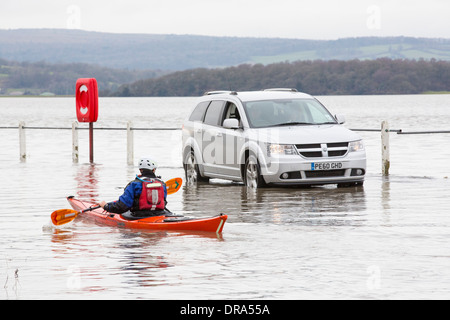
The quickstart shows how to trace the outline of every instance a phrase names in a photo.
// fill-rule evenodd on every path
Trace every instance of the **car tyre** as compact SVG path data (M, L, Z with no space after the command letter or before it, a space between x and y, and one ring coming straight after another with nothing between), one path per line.
M199 170L199 168L197 162L196 164L195 155L192 149L191 151L187 153L185 158L184 161L184 166L186 182L187 185L194 185L198 183L199 182L208 182L209 178L202 177Z
M244 174L244 180L245 184L247 187L255 189L263 187L266 185L263 176L261 175L261 171L260 166L256 157L252 154L247 158L247 159L245 163Z

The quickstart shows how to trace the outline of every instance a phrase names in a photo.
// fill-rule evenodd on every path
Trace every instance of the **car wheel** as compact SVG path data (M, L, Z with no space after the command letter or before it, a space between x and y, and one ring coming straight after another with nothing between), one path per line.
M244 176L245 180L245 185L248 187L256 189L265 186L265 182L261 174L259 163L254 155L250 155L246 161L245 168L245 172Z
M202 177L199 171L198 164L196 164L194 152L191 150L186 156L184 160L184 166L186 182L187 185L194 185L198 183L199 182L207 182L210 180L207 178Z

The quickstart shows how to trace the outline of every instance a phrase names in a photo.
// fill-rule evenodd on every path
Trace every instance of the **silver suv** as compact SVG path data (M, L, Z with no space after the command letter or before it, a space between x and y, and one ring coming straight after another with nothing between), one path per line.
M243 92L225 91L206 92L198 102L183 125L182 142L183 162L187 183L190 184L215 178L244 182L247 186L255 188L267 185L311 185L336 184L342 186L363 184L366 170L366 156L363 142L359 136L341 125L345 121L342 116L333 116L318 100L311 96L292 89L269 89L262 91Z

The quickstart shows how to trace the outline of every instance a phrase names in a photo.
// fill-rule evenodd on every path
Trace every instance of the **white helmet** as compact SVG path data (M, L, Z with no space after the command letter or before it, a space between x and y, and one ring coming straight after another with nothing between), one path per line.
M141 157L141 158L139 162L139 169L146 169L150 170L157 169L158 166L156 161L153 160L149 157Z

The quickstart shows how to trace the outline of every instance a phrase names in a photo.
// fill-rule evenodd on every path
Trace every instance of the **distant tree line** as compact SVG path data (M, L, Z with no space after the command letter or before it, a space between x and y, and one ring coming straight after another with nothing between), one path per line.
M0 86L2 94L7 94L7 90L15 90L22 91L26 94L40 94L44 92L50 92L59 95L74 95L75 91L75 85L78 78L96 78L98 82L99 90L102 95L108 95L117 90L122 84L133 82L140 79L147 79L153 77L159 76L166 73L159 71L149 71L143 70L137 71L123 70L104 67L96 65L81 63L51 64L44 62L17 62L0 59Z
M133 83L120 86L113 95L118 96L198 96L209 90L229 90L242 91L278 87L295 88L300 91L316 95L362 95L385 94L417 94L429 91L450 91L450 62L433 60L413 60L381 58L376 60L324 61L304 61L277 63L268 65L256 64L244 64L233 67L213 69L200 68L177 72L151 79L137 81Z
M326 61L320 60L277 63L265 65L261 64L244 64L232 67L211 69L199 68L171 73L156 70L123 70L82 63L52 64L44 62L16 62L0 59L0 94L8 94L12 91L21 91L25 94L38 94L49 92L59 95L73 95L77 78L93 77L98 80L100 96L198 96L209 90L231 90L240 91L279 87L292 88L315 95L334 95L391 94L415 94L431 91L450 91L450 62L434 60L412 60L381 58L374 60L334 60Z

